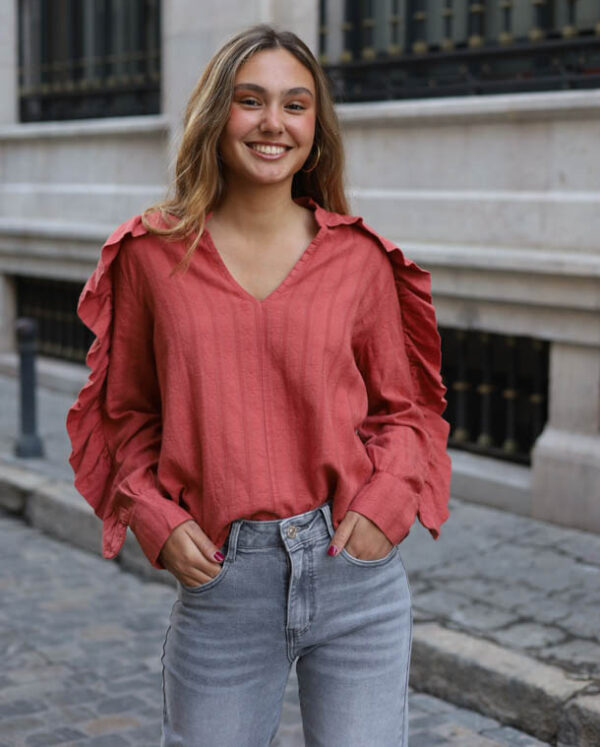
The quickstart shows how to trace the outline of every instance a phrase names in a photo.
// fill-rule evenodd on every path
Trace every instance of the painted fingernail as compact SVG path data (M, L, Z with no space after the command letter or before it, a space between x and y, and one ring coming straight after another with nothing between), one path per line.
M337 555L338 551L338 548L334 545L330 545L328 552L329 555L333 556Z
M219 562L223 561L224 559L224 555L219 551L218 551L214 554L214 558Z

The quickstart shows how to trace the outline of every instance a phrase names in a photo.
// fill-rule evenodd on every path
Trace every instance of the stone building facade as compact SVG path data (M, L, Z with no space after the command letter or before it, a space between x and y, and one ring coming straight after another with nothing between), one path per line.
M510 336L526 336L549 344L547 416L526 465L452 447L454 495L562 524L600 533L600 87L580 89L341 103L337 105L346 143L351 209L401 247L406 254L430 272L440 327ZM162 0L160 30L161 74L159 112L142 115L31 122L20 119L18 2L4 2L0 7L0 282L2 370L17 373L13 324L18 309L16 275L83 282L90 275L105 237L121 222L163 195L172 171L185 101L212 53L230 34L261 20L296 31L316 53L323 52L322 8L317 0L226 0L213 4L182 0ZM40 356L40 382L77 391L87 373L81 364L62 362L58 378L56 362ZM331 31L326 52L329 58L343 56L343 38ZM329 27L341 28L341 3L329 3Z

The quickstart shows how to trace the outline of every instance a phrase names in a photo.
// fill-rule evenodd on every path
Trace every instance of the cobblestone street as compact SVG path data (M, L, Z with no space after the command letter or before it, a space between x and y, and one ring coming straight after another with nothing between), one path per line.
M0 643L3 665L0 683L0 747L47 747L65 745L92 747L159 746L162 699L160 657L169 614L176 591L163 583L147 582L121 570L118 565L48 537L19 520L0 513L0 557L3 572L0 581ZM410 747L435 747L442 744L464 747L495 747L501 745L541 745L545 743L478 714L424 694L411 692ZM279 732L273 744L279 747L301 747L303 740L294 668L288 684Z

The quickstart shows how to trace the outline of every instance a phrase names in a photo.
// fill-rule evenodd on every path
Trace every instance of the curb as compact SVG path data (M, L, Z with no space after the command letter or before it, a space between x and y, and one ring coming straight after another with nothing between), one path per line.
M23 519L30 525L44 533L57 539L68 542L71 546L102 557L102 525L92 508L74 487L72 483L34 471L8 461L0 455L0 508ZM117 558L103 561L117 563L125 571L134 573L145 580L167 584L176 589L176 581L171 574L153 568L149 563L133 534L128 530L125 542Z
M541 740L564 747L597 747L600 743L600 694L591 690L596 686L571 676L563 670L479 637L443 627L436 623L421 623L414 626L410 677L412 686L460 706L476 710L503 723L529 733Z
M415 690L432 694L456 705L470 708L560 747L597 747L600 743L600 695L595 686L570 676L563 670L473 635L447 628L433 622L414 623L410 670L410 684ZM72 484L3 460L0 455L0 508L23 519L41 532L101 557L101 522ZM125 571L134 573L143 579L176 586L176 580L169 574L151 567L133 535L129 532L118 558L106 562L116 562Z

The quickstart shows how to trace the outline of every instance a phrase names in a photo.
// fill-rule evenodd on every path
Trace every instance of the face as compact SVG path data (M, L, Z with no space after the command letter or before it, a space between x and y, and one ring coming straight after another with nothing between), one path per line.
M257 184L272 184L292 179L294 174L301 169L310 153L314 139L316 118L316 94L314 81L310 71L285 49L268 49L256 53L239 68L235 78L232 104L228 121L221 135L219 146L226 182L236 179Z

